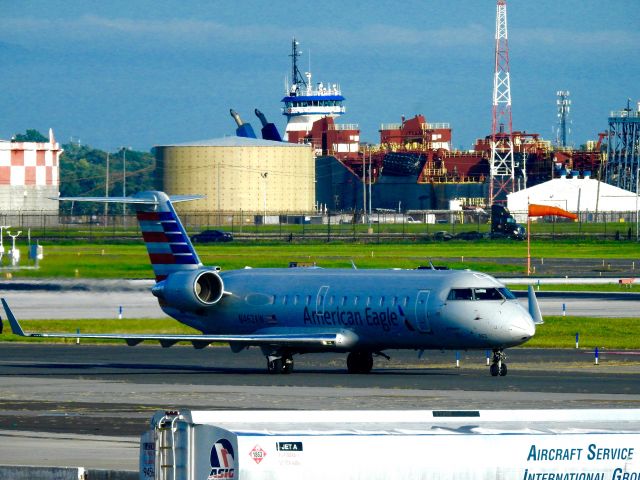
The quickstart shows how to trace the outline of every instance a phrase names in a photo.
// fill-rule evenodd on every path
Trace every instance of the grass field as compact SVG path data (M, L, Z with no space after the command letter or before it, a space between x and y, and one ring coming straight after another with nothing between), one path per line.
M247 267L287 267L290 261L313 263L326 268L351 268L351 260L360 268L414 268L419 265L427 265L430 258L439 264L458 269L469 268L497 275L504 274L522 274L526 266L526 242L501 241L404 243L368 244L355 243L273 244L237 242L215 245L197 245L197 251L205 265L217 265L226 270ZM84 244L64 245L44 245L45 258L40 263L40 269L22 269L15 271L4 269L4 273L10 272L14 278L153 278L145 246L141 242L137 244L117 245ZM564 243L541 241L532 243L534 258L560 258L627 259L634 260L640 257L637 243L607 242ZM493 258L517 258L523 261L507 264L489 261ZM483 261L469 261L474 257L481 257ZM23 265L30 264L24 255Z
M575 333L580 332L580 347L587 349L640 349L640 318L603 318L550 316L545 318L545 324L538 326L535 337L524 345L525 347L542 348L575 348ZM197 334L200 333L171 319L152 319L118 320L34 320L21 322L26 332L64 332L75 333L79 327L81 333L151 333L174 334ZM0 336L0 341L54 342L75 343L75 339L27 339L3 332ZM120 341L82 339L82 343L125 343Z

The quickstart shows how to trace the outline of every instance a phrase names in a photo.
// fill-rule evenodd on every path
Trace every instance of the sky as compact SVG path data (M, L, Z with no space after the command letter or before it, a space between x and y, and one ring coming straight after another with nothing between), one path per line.
M302 71L311 69L314 82L339 83L347 111L337 122L359 124L362 141L378 143L380 125L423 114L429 122L447 122L452 126L453 148L469 149L477 139L490 134L494 60L496 0L317 1L245 0L62 0L0 0L3 22L0 32L0 140L34 127L45 134L52 127L60 143L74 141L113 151L122 146L145 151L154 146L234 135L235 124L228 111L233 108L259 132L260 122L252 112L258 108L283 131L286 123L281 111L285 77L290 70L290 43L294 35L300 43ZM513 127L553 141L557 124L556 91L570 90L571 143L578 146L607 130L609 113L640 101L640 0L507 0Z

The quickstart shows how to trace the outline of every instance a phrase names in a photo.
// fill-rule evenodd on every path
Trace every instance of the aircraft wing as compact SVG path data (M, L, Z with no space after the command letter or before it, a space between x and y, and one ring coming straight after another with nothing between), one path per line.
M335 330L323 332L295 333L274 333L239 335L208 335L204 334L184 335L150 334L129 334L65 333L28 333L23 330L4 298L1 298L2 304L13 333L18 336L36 338L87 338L124 340L130 346L134 346L144 341L157 341L164 347L169 347L179 342L191 342L195 348L203 348L212 343L217 342L229 343L236 347L269 345L288 346L344 347L350 345L357 340L355 333L347 330Z

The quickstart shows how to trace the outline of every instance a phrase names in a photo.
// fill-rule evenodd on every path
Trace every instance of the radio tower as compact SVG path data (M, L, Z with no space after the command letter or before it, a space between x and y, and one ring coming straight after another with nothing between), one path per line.
M506 0L497 0L497 7L495 41L495 64L493 94L490 174L489 199L490 204L506 202L506 195L514 190L514 157L512 131L512 118L507 27L507 13Z

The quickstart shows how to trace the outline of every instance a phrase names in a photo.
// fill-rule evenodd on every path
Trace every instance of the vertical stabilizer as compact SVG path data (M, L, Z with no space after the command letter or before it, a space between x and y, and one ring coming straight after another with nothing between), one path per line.
M157 282L163 280L172 272L197 269L202 265L185 230L178 217L169 197L164 192L144 192L155 196L158 205L151 209L145 205L135 205L136 214Z
M138 193L130 197L62 197L58 200L127 204L131 205L136 214L157 282L164 280L168 275L176 271L195 270L202 266L189 238L175 211L172 203L199 199L204 197L199 195L169 196L159 191L148 191Z

